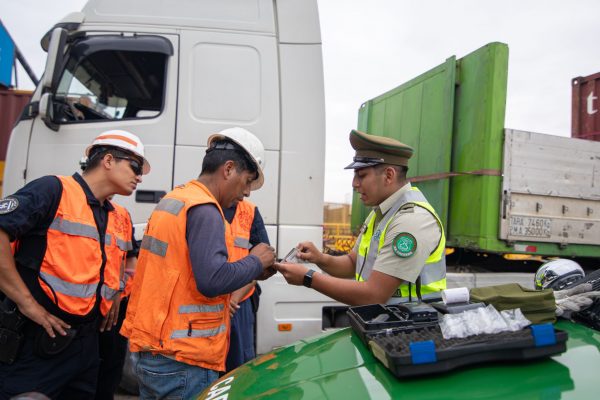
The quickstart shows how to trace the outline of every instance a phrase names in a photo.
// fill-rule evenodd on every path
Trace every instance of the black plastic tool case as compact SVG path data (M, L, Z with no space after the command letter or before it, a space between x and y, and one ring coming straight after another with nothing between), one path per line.
M437 325L437 316L429 318L418 318L418 320L413 319L399 308L402 306L373 304L372 305L356 306L348 308L348 314L351 326L366 346L371 336L388 329L409 330ZM379 315L387 315L387 320L382 322L373 322Z
M439 325L407 330L392 329L369 336L369 345L374 355L397 377L409 377L428 374L446 372L462 366L486 362L511 361L527 360L550 356L564 352L566 348L567 333L556 329L550 324L532 326L516 332L504 332L496 334L484 334L458 339L443 339Z

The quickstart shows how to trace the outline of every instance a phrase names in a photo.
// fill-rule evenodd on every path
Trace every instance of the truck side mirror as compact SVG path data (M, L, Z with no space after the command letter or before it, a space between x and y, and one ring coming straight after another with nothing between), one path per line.
M52 93L44 93L41 97L39 103L39 116L46 126L52 130L57 131L59 130L60 125L53 122L54 113L53 98Z
M54 90L63 62L64 54L64 50L67 38L67 30L60 28L55 28L52 32L50 41L45 69L41 82L43 93Z

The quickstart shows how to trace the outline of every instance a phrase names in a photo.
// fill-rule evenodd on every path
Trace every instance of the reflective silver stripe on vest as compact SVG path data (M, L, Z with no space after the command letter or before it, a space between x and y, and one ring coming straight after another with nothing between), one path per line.
M404 203L417 202L422 202L429 203L427 199L425 197L420 191L410 189L412 190L409 190L403 195L401 197L398 201L399 202L403 201Z
M112 300L114 297L118 292L118 290L113 289L108 286L104 284L103 285L101 289L101 294L102 298L109 300Z
M179 314L197 313L221 312L224 308L224 304L211 305L198 304L194 305L181 305L179 308Z
M226 331L226 325L221 325L215 328L199 330L195 329L189 330L176 330L172 332L171 339L197 338L200 337L208 337L215 336Z
M357 251L356 260L356 272L357 276L359 274L361 269L365 262L365 257ZM372 210L367 217L364 227L365 226L366 226L368 230L368 225L370 224L371 218L375 218L375 214ZM357 238L357 242L359 246L359 251L360 251L360 245L362 242L362 238L364 234L364 230L362 229L361 228L361 232Z
M116 239L116 243L118 248L123 251L128 251L133 249L133 246L131 241L126 241L121 239L117 237Z
M361 278L367 281L372 271L375 261L379 251L379 244L380 236L391 219L401 207L408 203L417 202L428 202L421 192L411 189L402 195L393 205L388 211L376 227L374 227L374 231L371 237L366 258L357 253L356 268L356 274L360 274ZM370 217L374 218L375 217L374 212L371 212ZM362 233L358 239L358 240L362 240ZM366 223L370 224L371 220L370 218ZM428 264L432 266L437 264ZM422 283L424 283L422 278Z
M241 237L235 237L234 242L234 246L237 247L246 249L250 249L251 247L251 245L249 239Z
M40 275L47 284L51 286L54 291L73 297L82 298L90 298L95 296L98 284L78 284L70 282L65 281L59 278L44 272L40 272Z
M161 257L165 257L167 251L168 243L160 240L148 235L144 235L143 240L142 238L141 248L147 250L152 253Z
M125 241L117 237L116 238L116 244L119 249L123 251L128 251L133 249L133 246L131 241ZM112 243L112 235L110 234L106 234L105 237L105 244L109 247Z
M171 198L162 198L154 210L160 211L164 211L176 216L177 216L184 207L185 203L179 200Z
M441 259L434 263L429 263L425 265L420 274L421 280L421 285L428 285L434 282L437 282L441 280L446 278L446 262L444 254Z
M79 236L86 237L99 241L99 235L96 227L66 220L61 217L57 216L55 218L50 226L50 228L66 234L75 235Z

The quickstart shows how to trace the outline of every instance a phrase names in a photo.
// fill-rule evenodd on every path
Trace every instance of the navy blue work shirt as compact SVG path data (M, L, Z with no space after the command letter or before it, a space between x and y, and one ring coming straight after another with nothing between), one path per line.
M208 298L232 292L246 285L261 275L263 270L261 260L256 256L250 255L235 262L227 263L228 253L224 239L225 229L221 214L214 204L201 204L188 210L186 230L186 239L189 250L193 273L198 291ZM255 245L261 242L269 243L260 213L256 210L251 229L250 244ZM231 213L230 218L232 219L236 208L223 210L226 217Z

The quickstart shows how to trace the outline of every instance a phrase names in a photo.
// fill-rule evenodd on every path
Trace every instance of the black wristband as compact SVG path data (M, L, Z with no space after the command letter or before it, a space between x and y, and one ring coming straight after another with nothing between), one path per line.
M315 271L316 270L309 269L305 275L303 279L303 285L306 287L310 288L312 284L313 275Z

